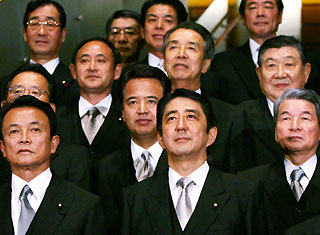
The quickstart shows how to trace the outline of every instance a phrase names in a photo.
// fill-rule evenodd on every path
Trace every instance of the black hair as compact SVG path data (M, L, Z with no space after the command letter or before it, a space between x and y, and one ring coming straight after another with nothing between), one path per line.
M0 125L1 129L0 134L0 139L3 140L3 136L2 129L3 121L7 113L11 110L15 108L27 107L31 107L36 108L44 112L48 118L49 119L50 129L50 136L51 138L57 134L56 122L56 118L54 112L52 108L48 103L41 101L38 99L32 96L28 95L23 95L14 100L13 103L6 103L3 108L2 111L0 118Z
M162 51L163 49L163 53L165 56L165 51L168 41L169 36L175 31L179 29L189 29L194 31L201 35L204 41L204 59L209 59L213 60L215 51L214 43L211 35L209 31L201 25L190 21L185 21L187 22L183 22L176 27L171 29L165 34L164 39L163 46Z
M38 0L34 1L30 1L27 5L23 20L23 24L26 29L27 27L27 23L29 19L30 14L38 8L42 7L46 5L52 5L58 10L59 14L59 20L61 25L61 29L64 29L66 26L66 14L63 7L57 2L56 1L46 0Z
M199 103L205 116L206 116L207 124L206 132L209 133L209 131L212 127L216 126L216 118L210 102L209 101L204 95L199 94L194 91L182 88L178 88L180 89L176 89L173 93L168 93L163 96L159 101L157 107L157 130L162 136L162 121L164 114L165 108L169 102L177 98L187 98Z
M5 89L3 94L7 100L8 94L8 90L11 86L12 80L19 74L25 72L32 72L37 73L41 75L47 80L49 92L49 99L50 103L55 103L56 93L56 89L55 85L54 78L42 65L38 64L31 64L27 63L22 65L12 72L9 76L6 82L6 86L3 88Z
M104 38L100 37L91 37L93 38L86 39L79 43L73 51L71 60L73 65L76 66L76 62L78 51L86 44L92 41L98 41L104 43L111 49L113 56L113 66L115 70L116 66L117 65L121 63L121 56L119 52L114 46L111 42Z
M134 19L137 23L138 26L140 26L140 17L139 13L136 12L131 10L119 10L115 12L114 11L113 15L108 18L106 25L106 30L107 38L109 34L110 34L112 22L116 19L123 18L129 18Z
M182 2L178 0L147 0L143 5L141 9L141 26L145 27L145 22L147 14L147 11L154 5L162 4L171 6L175 10L177 14L177 18L178 24L182 22L187 20L188 16L188 14Z
M245 13L246 3L247 1L246 0L242 0L239 6L239 11L241 16L244 17L245 17ZM284 6L282 0L275 0L277 7L279 15L280 14L283 12Z
M124 68L121 75L120 82L121 80L120 87L121 91L119 92L121 104L123 104L124 94L126 86L127 83L132 79L146 78L147 79L155 79L159 81L162 87L163 91L163 95L167 93L171 92L171 83L170 81L164 72L158 68L150 66L146 64L133 64L135 65L130 65Z
M273 37L265 41L261 46L259 50L258 60L258 64L261 69L262 63L262 59L265 52L270 49L275 48L280 49L278 48L287 47L293 47L297 49L299 53L302 64L304 65L308 62L308 58L307 57L306 52L300 41L296 38L292 36L289 36L282 35L274 37Z

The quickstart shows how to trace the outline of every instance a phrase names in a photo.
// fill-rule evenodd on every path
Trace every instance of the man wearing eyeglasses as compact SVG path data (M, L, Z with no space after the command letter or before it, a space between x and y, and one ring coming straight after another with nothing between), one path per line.
M58 2L47 0L30 1L27 6L23 21L24 26L23 31L24 40L28 45L30 53L30 63L37 63L43 65L49 73L53 75L57 89L56 96L56 105L66 104L79 97L79 89L77 84L72 77L69 68L62 63L59 58L59 54L61 46L65 39L66 33L66 15L62 6Z
M139 54L142 48L143 44L140 33L140 15L134 11L128 10L117 10L108 20L106 26L107 39L118 49L121 55L122 59L122 66L124 67L131 64L138 62Z

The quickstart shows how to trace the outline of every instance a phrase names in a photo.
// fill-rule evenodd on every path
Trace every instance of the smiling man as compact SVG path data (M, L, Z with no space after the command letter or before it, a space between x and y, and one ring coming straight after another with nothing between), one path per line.
M65 233L72 234L103 234L103 213L98 198L82 189L57 177L51 170L50 165L50 157L56 150L59 143L59 137L56 131L56 122L54 113L51 107L48 103L43 102L32 96L26 95L16 99L13 103L7 103L1 115L0 122L1 132L0 139L0 148L4 156L10 164L11 170L0 187L1 200L0 201L1 215L0 225L2 234L52 234L56 233L61 234Z
M49 0L38 0L29 2L27 6L23 21L24 28L23 29L23 37L29 48L30 54L30 63L38 63L44 66L49 73L53 75L56 86L56 96L54 97L58 106L71 102L77 98L79 94L79 89L77 83L73 80L68 67L61 62L59 58L60 49L66 37L66 15L62 6L57 2Z
M320 205L317 199L320 194L320 173L319 164L317 161L317 150L320 138L320 127L319 123L320 117L320 98L318 94L311 90L293 88L286 91L275 101L274 108L274 119L276 120L275 139L280 145L284 153L282 157L270 164L248 170L242 174L256 180L261 184L264 191L264 195L267 214L267 219L270 234L283 234L286 229L298 223L318 215Z
M283 92L291 88L303 88L307 82L310 74L311 66L307 61L306 53L300 41L291 36L276 36L264 42L259 51L258 64L256 71L259 78L261 90L263 94L259 99L246 101L239 106L244 108L248 118L248 122L252 136L251 145L255 158L255 164L258 165L269 163L282 156L282 151L274 139L274 135L273 108L275 100L283 94Z
M169 168L138 184L129 187L124 190L124 197L123 234L182 234L212 234L219 230L229 234L267 234L264 219L264 206L261 202L259 190L256 186L245 180L234 175L223 173L216 169L208 162L206 149L215 141L217 134L216 120L210 103L205 97L187 89L179 89L162 97L157 106L157 122L158 140L161 146L167 151Z
M184 6L179 0L147 0L143 5L141 9L141 36L145 41L147 48L149 52L148 57L143 61L151 66L159 68L165 72L163 65L163 53L162 49L164 37L167 31L175 27L180 23L187 20L188 15Z
M119 102L111 95L112 85L114 80L118 79L121 73L121 56L112 43L103 38L91 38L81 42L75 49L72 56L72 63L70 67L72 75L79 85L80 91L80 98L78 102L64 107L57 113L58 119L58 126L62 140L71 143L79 144L87 147L92 158L92 160L96 160L122 147L127 140L128 135L124 124L119 121L121 114L121 108Z
M156 123L156 108L159 101L163 95L169 93L171 90L170 82L166 76L160 69L143 64L137 64L128 67L124 70L121 78L122 82L121 87L122 111L124 120L130 132L131 138L122 149L107 156L96 164L97 168L93 171L98 178L93 180L97 183L97 194L100 195L104 209L108 234L119 234L121 228L122 194L123 188L127 186L141 181L167 168L167 157L157 140Z

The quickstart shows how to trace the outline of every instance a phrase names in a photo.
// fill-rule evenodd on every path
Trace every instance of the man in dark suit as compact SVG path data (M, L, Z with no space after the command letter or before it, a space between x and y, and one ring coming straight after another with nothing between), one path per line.
M12 103L17 98L23 95L29 94L34 96L40 100L49 103L53 110L56 110L55 101L55 84L52 77L40 64L25 64L18 68L10 75L6 81L6 89L4 90L5 98L1 103L2 107L6 103ZM74 144L68 144L61 141L56 151L51 157L51 168L59 177L76 184L88 190L90 181L89 172L89 154L86 148L82 146ZM6 168L4 174L0 173L0 181L2 181L3 177L10 168L8 163L4 157L0 164L0 169Z
M293 88L303 88L307 82L310 74L311 66L307 61L306 53L300 41L291 36L277 36L265 41L260 48L258 59L258 66L256 70L260 83L260 87L264 95L258 99L245 101L238 106L244 108L248 119L248 123L252 138L250 142L251 151L254 157L254 165L260 165L272 162L277 159L282 158L283 153L280 147L274 139L274 128L273 111L274 101L281 96L284 91Z
M154 233L163 234L213 234L220 231L229 234L266 234L264 207L259 189L248 181L236 176L221 172L208 164L206 148L214 142L217 135L216 121L210 103L204 96L188 89L177 89L172 93L166 94L159 102L157 108L157 127L159 144L167 151L169 169L142 182L124 189L124 197L123 234L150 234Z
M275 120L277 121L275 131L275 139L280 145L284 152L282 159L266 165L247 170L241 174L258 182L263 188L267 214L267 218L270 234L283 234L286 229L298 223L306 220L319 214L320 208L320 204L318 199L320 195L320 169L317 154L317 148L319 144L320 134L319 116L320 98L315 91L305 89L291 88L283 93L275 102Z
M96 164L96 168L93 172L95 181L97 187L95 191L100 196L104 210L108 234L119 234L121 230L121 222L122 218L120 215L122 211L122 191L124 187L131 185L167 168L167 156L157 141L156 122L156 107L158 102L163 95L171 91L170 82L166 76L160 69L143 64L137 64L132 66L128 66L123 72L121 78L121 98L123 118L130 132L131 140L121 150L108 155ZM141 166L146 168L141 173ZM142 154L149 158L144 159ZM146 150L149 154L145 155Z
M296 225L288 229L285 234L288 235L313 235L320 234L320 216L316 216L314 217Z
M213 78L210 82L213 88L210 92L210 95L232 104L238 104L246 100L257 99L262 95L259 85L259 81L255 69L258 65L258 51L260 46L267 40L275 36L279 25L282 21L282 15L284 7L282 0L242 0L239 7L239 11L242 18L242 24L246 27L250 37L248 41L242 46L217 54L214 59L211 67L214 72ZM313 69L308 82L307 87L320 92L320 70L319 59L309 52L308 59L312 65Z
M66 34L66 15L62 6L57 2L49 0L36 0L28 3L23 20L23 26L24 24L23 32L24 40L28 45L30 53L30 63L38 63L44 66L49 73L53 75L56 86L56 106L64 105L77 99L79 95L79 89L77 84L72 77L69 68L60 61L59 54L63 42L64 42Z
M172 90L179 88L183 88L192 90L207 96L207 87L202 84L201 79L201 75L207 71L214 56L214 44L210 33L201 25L191 22L183 22L176 27L168 31L165 36L163 49L165 62L164 65L172 84ZM214 157L212 161L218 169L229 172L236 172L252 166L250 152L246 150L248 146L247 137L247 124L243 110L239 108L214 98L209 98L217 119L217 126L220 132L216 140L208 150L210 157Z
M10 163L11 171L6 180L0 187L1 203L0 201L1 215L1 233L10 234L103 234L103 213L98 198L82 189L63 180L54 175L50 169L50 155L55 152L59 142L59 137L56 131L56 124L54 112L48 103L43 102L32 96L27 95L17 98L13 103L6 105L0 118L1 134L0 148L4 156Z
M121 116L121 107L118 100L111 93L113 81L119 79L121 72L121 57L119 53L111 43L105 39L96 37L88 39L81 42L75 49L72 56L72 63L70 67L72 75L79 85L81 95L77 102L70 105L65 106L57 112L58 126L59 133L63 141L82 145L88 148L92 161L100 159L108 154L121 148L129 140L129 135L125 125L119 119Z
M178 24L187 20L188 14L182 2L178 0L147 0L143 5L141 9L141 37L145 40L146 46L148 50L148 56L142 62L154 67L158 68L165 72L163 64L164 63L162 50L164 37L167 31L177 26Z

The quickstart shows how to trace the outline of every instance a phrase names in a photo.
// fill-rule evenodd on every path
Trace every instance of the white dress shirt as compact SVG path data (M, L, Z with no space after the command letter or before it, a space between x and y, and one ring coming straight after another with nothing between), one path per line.
M36 213L43 199L52 177L52 174L49 168L43 172L29 182L24 181L24 180L12 173L12 179L11 186L12 190L11 197L11 215L15 234L17 234L18 228L18 224L20 213L21 207L21 203L19 199L20 194L23 188L27 184L33 192L33 195L29 194L27 198L32 208Z
M258 66L258 59L259 49L261 45L256 42L252 39L250 37L249 41L249 45L252 57L252 59L256 66Z
M156 67L160 69L167 75L167 73L164 69L164 59L161 59L156 56L153 54L149 52L148 55L148 64L153 67Z
M60 61L59 57L56 58L42 65L51 75L53 74ZM34 62L34 61L30 59L30 63L32 64L36 64L36 62Z
M272 116L273 118L274 116L274 102L273 102L269 99L266 97L267 104L270 112Z
M92 107L96 107L100 112L102 114L102 118L103 119L99 120L99 128L100 128L102 124L110 109L112 101L112 97L110 93L109 95L99 102L98 104L94 105L93 105L81 96L80 97L78 104L79 110L79 115L81 119L81 122L83 130L85 130L84 125L85 127L85 121L84 123L83 118Z
M197 204L209 170L209 166L206 160L203 165L193 172L188 176L187 177L191 178L195 183L196 184L188 188L188 194L191 202L192 208L192 212L193 212ZM182 190L181 187L176 185L179 179L183 177L172 169L173 168L169 167L168 174L169 182L169 186L173 203L174 207L176 208L178 200L180 196Z
M306 162L299 166L297 166L290 162L288 159L284 158L284 163L286 174L287 180L290 186L291 184L291 182L290 175L293 170L298 168L301 167L305 174L305 176L301 178L300 183L304 191L308 185L314 173L317 163L317 158L316 154L306 161Z
M157 164L161 155L163 150L158 141L146 150L151 154L151 164L154 170L155 169L156 169ZM139 160L140 159L142 154L145 149L138 145L131 139L131 154L133 159L133 163L134 163ZM135 164L134 165L136 171L136 167Z

